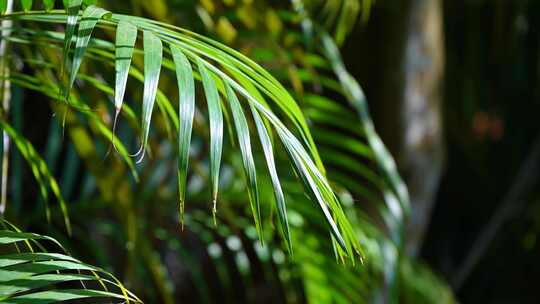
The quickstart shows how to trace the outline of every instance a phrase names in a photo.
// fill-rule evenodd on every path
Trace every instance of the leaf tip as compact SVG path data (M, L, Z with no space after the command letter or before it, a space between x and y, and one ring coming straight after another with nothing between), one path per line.
M216 198L214 198L212 204L213 205L212 207L213 223L216 228L217 226L217 221L216 217L217 211L217 202Z
M179 209L179 219L181 224L182 232L184 229L184 201L182 200L180 200Z

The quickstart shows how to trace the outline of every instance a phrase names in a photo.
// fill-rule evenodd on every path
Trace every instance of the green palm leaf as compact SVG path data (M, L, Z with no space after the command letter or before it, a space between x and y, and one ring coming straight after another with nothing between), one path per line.
M239 146L241 151L244 168L248 186L247 189L253 215L254 215L255 225L259 235L263 234L261 225L260 212L259 194L257 186L257 181L256 170L252 152L249 130L247 121L238 99L232 89L227 84L226 88L227 96L232 112L237 133Z
M3 253L0 257L0 302L5 303L54 303L67 300L91 300L97 303L114 301L118 303L142 303L135 295L130 292L111 274L99 268L84 263L64 253L64 248L55 240L49 237L36 234L26 233L11 229L4 228L0 233L0 248ZM49 253L44 250L46 242L52 243L61 253ZM6 222L2 222L2 226L7 227L11 225ZM12 253L8 253L12 248L17 249Z
M265 158L272 183L276 202L276 206L278 210L278 216L284 236L290 253L292 253L292 245L288 220L284 196L279 177L277 172L275 160L274 159L272 143L266 127L263 121L257 111L254 107L250 107L251 112L257 129Z
M116 63L115 70L116 68L115 105L116 111L113 126L113 131L115 128L118 116L122 108L123 101L127 82L132 59L134 47L137 36L137 27L128 22L123 21L118 24L116 35Z
M145 149L147 144L153 108L156 98L158 84L161 70L162 58L162 53L163 49L161 40L156 37L152 32L145 30L144 33L144 94L143 99L142 122L143 130L142 128L141 148L138 153L142 153L138 162L142 161L145 154Z
M180 204L180 220L183 227L184 221L184 208L186 193L186 186L189 156L189 149L191 142L192 129L195 106L194 78L191 66L187 58L177 46L171 46L171 50L176 68L176 73L179 91L179 118L180 124L178 138L179 143L178 170L178 184Z
M64 43L63 52L63 59L61 67L61 75L64 75L65 70L68 64L69 58L68 53L71 47L72 41L72 37L74 34L77 22L78 14L80 7L82 3L82 0L64 0L64 5L66 9L68 16L66 20L66 26Z
M73 61L71 71L68 89L65 91L68 95L74 83L81 64L89 41L95 26L96 26L98 20L106 15L111 13L99 7L92 6L88 6L84 11L79 25Z
M210 171L212 186L212 200L213 206L212 211L215 218L219 178L219 174L221 162L223 138L223 116L220 104L220 100L215 81L210 75L205 66L201 61L197 61L198 67L202 80L208 106L210 125Z
M218 89L223 96L227 95L225 88L230 86L230 91L244 98L251 108L260 114L264 125L275 131L288 154L308 192L325 216L329 228L338 244L340 255L344 253L352 257L359 248L340 203L325 177L325 172L304 117L297 104L284 87L264 69L243 55L227 47L207 38L180 28L138 17L112 14L106 19L97 19L97 26L106 30L117 27L120 22L129 22L144 32L143 39L144 50L135 50L134 54L144 54L144 92L142 110L141 161L147 144L153 107L157 94L160 105L158 85L161 67L174 71L178 68L168 58L162 59L162 41L182 52L190 62L196 63L203 85L208 105L211 137L210 154L210 166L213 202L217 200L219 173L223 136L223 120ZM64 23L73 16L59 11L54 11L49 14L35 12L6 16L23 21L32 21L46 23ZM271 150L266 137L259 129L258 134L263 145L275 192L282 225L286 226L284 202L272 162L267 155ZM86 51L87 57L109 63L115 56L110 53L115 48L111 43L94 38L90 40ZM174 111L166 97L162 95L160 108L178 125L178 116L174 115ZM69 32L66 28L66 35L48 34L49 43L63 39L64 43L68 40ZM15 26L17 37L21 31L32 36L32 31L20 23ZM282 121L269 105L268 101L272 102L287 121ZM302 141L298 140L294 133L287 127L286 122L290 122ZM254 208L254 217L258 218L257 212L258 208ZM287 227L281 227L287 237ZM130 69L130 74L136 76L135 72Z

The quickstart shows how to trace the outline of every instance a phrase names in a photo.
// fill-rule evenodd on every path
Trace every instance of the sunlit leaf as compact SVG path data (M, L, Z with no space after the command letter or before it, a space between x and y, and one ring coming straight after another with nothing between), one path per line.
M160 39L150 31L144 31L143 44L144 42L144 90L143 99L142 122L143 129L142 130L142 141L140 153L142 154L138 162L142 161L145 154L145 149L147 144L150 127L152 113L156 97L161 68L162 58L162 43Z
M250 107L255 124L257 129L269 172L271 179L278 212L278 216L289 251L292 253L292 246L289 226L284 196L279 177L278 175L274 158L273 149L269 134L263 121L257 111L254 107Z
M180 219L183 226L184 220L184 209L186 193L186 185L189 157L189 149L191 142L192 129L195 105L194 79L191 65L186 57L178 47L172 45L171 50L176 69L176 73L179 92L179 118L180 124L178 136L178 184L180 204Z
M229 85L226 85L226 93L229 104L232 110L233 118L236 130L246 177L247 183L248 194L255 223L260 239L263 240L263 235L261 221L259 197L255 164L253 158L248 124L241 106L236 95Z
M116 126L116 121L122 108L123 101L131 63L135 43L137 36L137 27L126 21L122 21L118 23L116 34L115 57L116 61L115 66L116 73L115 90L115 106L116 110L114 122Z
M110 15L110 13L104 9L93 6L88 6L84 11L80 22L76 40L76 44L71 71L69 83L66 93L68 95L75 81L77 74L79 70L87 47L93 31L95 26L99 19L108 14Z
M130 22L144 33L143 49L133 51L144 55L145 75L138 75L132 67L128 73L145 84L143 98L141 152L145 150L147 144L153 105L156 98L160 107L175 123L180 130L179 120L166 95L161 95L157 87L161 66L170 71L177 72L176 64L166 58L162 60L162 51L161 42L176 46L190 61L197 64L199 74L194 76L202 81L208 107L208 122L210 126L210 156L209 169L214 215L218 191L223 139L223 116L219 91L226 96L225 86L228 86L260 114L263 125L268 129L268 138L275 132L288 153L290 162L294 164L306 187L307 191L323 213L329 229L333 234L340 248L338 252L340 256L344 254L353 257L358 247L357 241L338 200L325 176L325 171L312 138L308 125L298 105L289 93L272 75L248 58L237 51L208 38L181 28L142 18L125 15L112 14L109 20L99 20L98 23L106 28L117 26L120 21ZM107 64L114 58L114 45L104 40L91 39L88 58ZM22 21L34 21L50 23L62 23L67 17L60 14L33 14L17 17ZM276 193L280 222L286 238L288 234L283 226L285 218L284 200ZM46 42L53 45L63 36L48 31ZM279 193L279 187L274 179L272 183L275 192ZM271 140L266 152L272 152ZM31 39L27 39L24 43L30 43ZM159 96L163 96L161 105Z
M219 175L221 162L223 139L223 116L220 104L220 100L217 88L214 80L210 75L205 66L200 60L197 63L202 80L208 107L210 126L210 172L212 183L212 200L213 206L212 210L215 216L216 210L217 197L219 182Z
M82 3L82 0L64 0L63 2L68 16L66 22L65 36L64 40L63 55L63 59L60 71L61 74L62 79L69 61L69 51L71 47L72 42L72 38L74 34L77 22L78 14L80 7Z

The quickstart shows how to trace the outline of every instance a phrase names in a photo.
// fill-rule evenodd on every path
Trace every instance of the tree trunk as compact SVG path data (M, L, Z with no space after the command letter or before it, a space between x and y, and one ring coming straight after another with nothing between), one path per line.
M441 113L444 54L442 11L442 0L404 0L377 2L367 26L360 27L347 42L351 45L344 48L347 61L365 89L377 130L395 158L400 171L409 189L412 206L411 215L407 228L406 243L408 253L412 256L417 255L429 220L443 165L444 153Z
M401 142L398 162L410 191L412 206L411 217L407 227L407 252L414 257L420 249L429 220L439 183L443 166L444 154L442 115L441 111L443 90L442 90L444 58L443 26L442 17L442 5L441 0L414 0L412 4L405 51L405 66L403 110L401 114Z

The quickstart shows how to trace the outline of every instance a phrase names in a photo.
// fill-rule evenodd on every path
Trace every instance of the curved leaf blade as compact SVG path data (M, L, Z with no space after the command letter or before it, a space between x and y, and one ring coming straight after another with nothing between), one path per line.
M4 303L9 304L41 304L56 303L61 301L78 300L86 299L107 298L126 299L122 296L111 292L97 290L83 289L66 289L68 290L52 291L46 291L33 293L16 297L15 297Z
M243 111L237 97L234 92L227 83L225 87L228 100L232 111L234 124L235 125L238 141L240 148L245 173L247 182L248 195L257 231L259 235L259 239L263 242L263 234L261 222L259 195L258 191L256 169L253 157L248 124Z
M276 205L278 212L278 217L286 243L290 253L292 253L292 245L288 220L284 196L279 177L277 171L273 153L272 141L264 123L257 111L253 106L250 106L251 112L257 129L270 176L272 182L275 200L276 200Z
M117 27L116 36L115 54L116 58L115 68L116 72L115 93L115 105L117 116L121 109L123 101L130 68L135 44L137 37L137 27L134 25L126 21L120 21Z
M131 302L142 303L137 297L123 286L121 282L111 274L97 267L86 264L64 253L48 253L40 241L46 241L56 245L57 250L65 251L62 245L54 239L49 237L32 233L23 233L6 221L0 221L4 227L10 226L12 230L0 230L0 249L4 254L0 256L0 303L52 303L72 299L88 299L98 303L105 302L107 298L121 299L127 303ZM81 289L66 289L58 285L65 282L80 283ZM17 242L26 242L29 252L21 252L21 247L17 246ZM83 282L93 282L95 287L88 288ZM101 286L102 290L97 289L96 286Z
M110 15L111 13L104 9L94 6L88 6L84 11L80 22L76 40L76 44L70 77L69 85L66 91L66 100L69 95L69 93L74 83L82 62L84 54L86 50L93 31L99 19L108 14Z
M49 237L44 236L32 233L24 233L15 231L7 230L0 230L0 245L6 245L29 240L45 240L50 241L61 247L60 243L53 239Z
M65 36L64 40L63 55L63 60L61 66L61 78L62 80L69 61L69 51L71 47L73 35L74 35L75 29L77 23L78 15L79 10L83 0L64 0L63 2L68 16L66 22Z
M48 286L55 284L74 281L91 281L95 280L95 277L83 275L67 274L68 275L60 274L45 274L43 275L37 275L23 279L8 281L9 285L7 284L0 285L0 298L9 296L11 294L26 292L31 291L31 290Z
M141 150L142 154L140 158L137 162L141 162L145 154L145 149L147 144L153 108L155 103L161 69L163 48L161 40L154 34L150 31L145 30L143 33L144 61L144 88L143 97L142 120L142 141Z
M180 204L180 220L183 227L184 221L184 210L189 157L189 151L191 140L193 122L195 106L195 94L194 79L191 65L187 58L178 47L172 45L170 47L175 65L179 92L179 121L180 123L178 137L178 147L179 151L178 160L178 184Z
M217 201L217 197L219 182L219 174L221 161L223 138L223 114L220 105L220 100L215 81L210 75L203 62L198 59L197 64L202 81L208 106L210 125L210 172L212 183L212 199L213 206L212 210L215 218Z

